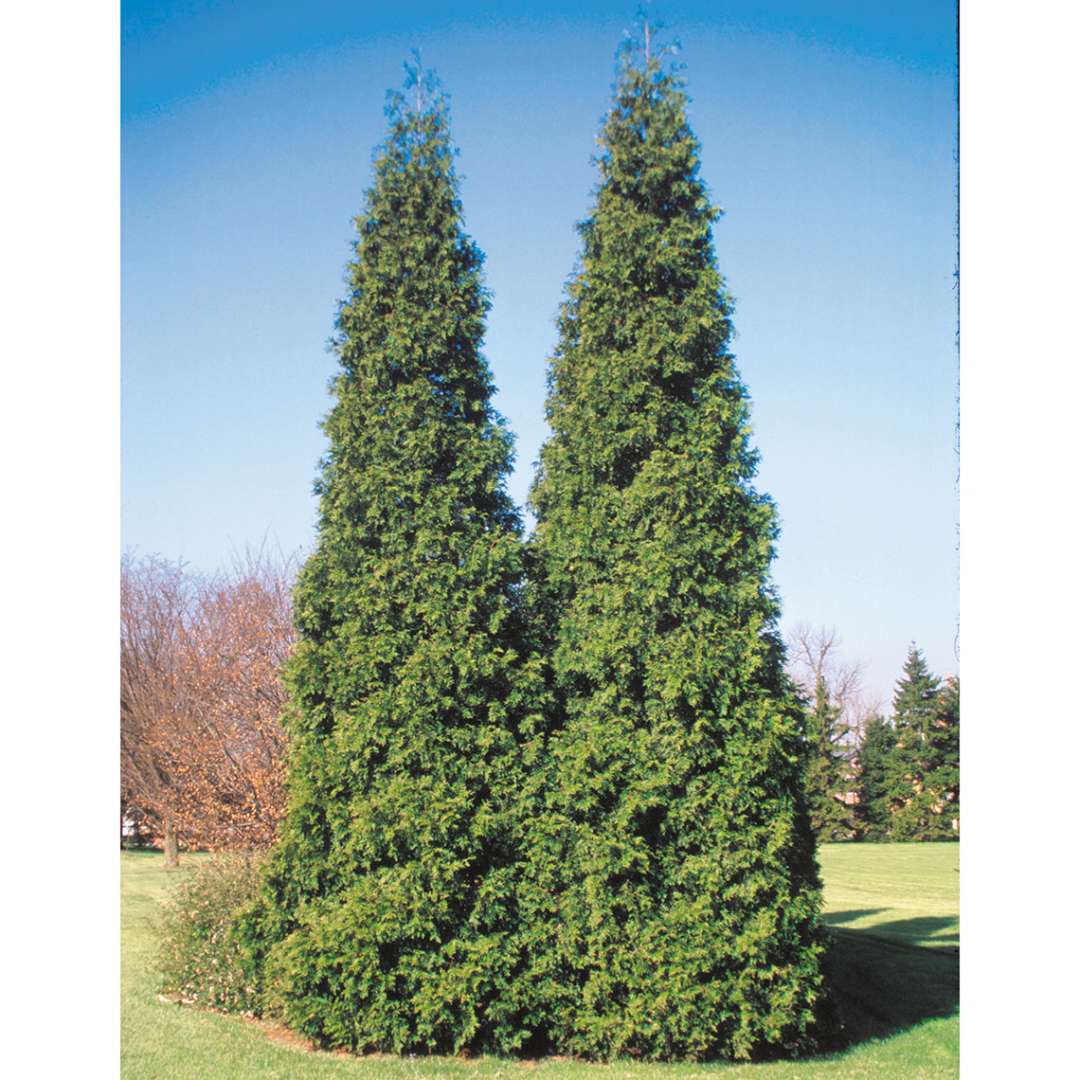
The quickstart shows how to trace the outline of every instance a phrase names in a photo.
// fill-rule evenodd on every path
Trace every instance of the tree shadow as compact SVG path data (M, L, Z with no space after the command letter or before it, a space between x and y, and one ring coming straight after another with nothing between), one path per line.
M888 908L860 909L829 913L822 918L825 924L833 929L842 928L874 936L883 937L907 944L932 946L941 943L959 943L959 933L957 929L957 916L923 916L877 923L865 928L846 926L864 918L881 914Z
M840 1025L840 1043L849 1046L871 1038L887 1037L928 1019L955 1016L959 1007L959 945L925 945L915 943L929 938L936 942L959 942L959 933L939 934L941 930L955 927L955 917L927 916L881 923L863 930L838 925L876 912L868 910L837 913L827 917L832 941L829 957L831 979Z
M879 914L888 909L884 908L876 908L874 909L858 909L824 914L823 921L830 926L834 926L856 921L863 918Z
M956 916L923 916L877 924L867 931L871 934L875 934L913 945L926 944L929 948L941 943L955 943L954 949L958 948L959 940L958 921Z

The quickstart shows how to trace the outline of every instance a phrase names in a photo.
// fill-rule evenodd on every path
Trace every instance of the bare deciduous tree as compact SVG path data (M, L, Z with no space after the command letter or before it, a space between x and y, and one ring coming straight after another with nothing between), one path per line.
M857 663L845 663L839 657L839 637L835 629L798 624L788 638L788 673L799 686L807 703L807 738L809 755L807 760L806 783L812 825L821 839L848 839L857 832L857 824L853 804L854 769L858 734L864 720L865 706L861 689L861 666Z
M801 622L790 633L787 640L788 672L810 702L814 700L819 681L827 687L830 703L838 712L842 741L858 740L868 719L880 711L880 702L866 694L862 685L862 663L842 661L840 657L840 637L835 628L814 627Z
M171 763L161 744L163 733L180 725L177 679L178 657L191 600L189 580L181 563L172 564L154 556L140 559L126 553L121 564L120 706L122 799L156 818L163 834L166 866L177 864L176 822L174 813L175 783Z
M238 561L228 573L203 578L162 559L125 557L121 567L121 734L123 797L159 820L164 838L167 864L176 864L178 832L189 843L211 848L265 846L272 841L283 807L284 733L279 720L284 698L279 675L293 640L290 600L293 561L270 559L262 552Z

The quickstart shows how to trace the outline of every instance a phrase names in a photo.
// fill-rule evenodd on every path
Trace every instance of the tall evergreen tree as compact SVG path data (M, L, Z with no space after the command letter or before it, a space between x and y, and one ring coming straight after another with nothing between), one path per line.
M850 761L842 741L848 733L848 727L841 722L840 711L831 698L828 685L823 677L816 682L814 703L807 713L808 758L806 772L806 786L808 806L812 828L819 841L833 841L850 839L856 831L855 811L841 798L849 788Z
M559 343L550 369L547 414L552 430L531 497L538 516L535 545L537 603L552 622L551 668L561 710L550 746L545 807L535 820L529 846L532 893L527 900L534 974L556 1047L585 1055L633 1054L655 1059L766 1055L809 1047L822 988L818 877L802 786L803 714L783 668L783 648L776 631L778 603L767 577L777 529L774 504L751 486L757 456L750 446L747 396L729 351L732 305L716 266L710 228L717 216L699 176L699 144L688 124L682 80L647 49L641 62L625 57L601 138L600 182L592 214L579 226L584 250L561 313Z
M949 839L953 837L952 816L946 813L948 801L946 787L951 784L952 774L948 768L954 729L943 706L941 682L929 671L921 651L912 643L905 663L903 677L898 681L893 704L893 721L896 733L896 745L889 757L886 779L891 807L890 833L895 840ZM958 687L956 718L958 723Z
M960 811L960 685L958 677L947 677L939 694L937 717L930 735L937 756L928 777L928 787L938 794L937 804L941 805L936 831L941 837L958 838Z
M883 840L888 838L891 819L891 807L888 795L887 774L890 759L896 744L896 736L892 725L883 717L879 715L871 718L865 728L858 753L858 767L856 787L859 796L858 809L858 822L862 838L868 840Z
M294 602L300 641L286 673L292 701L286 720L291 739L288 812L263 896L239 922L268 1010L324 1045L393 1051L477 1048L512 1049L521 1037L519 1018L507 1014L508 987L518 976L514 939L513 796L521 781L518 740L529 734L514 694L526 694L529 667L522 657L521 585L523 552L519 516L504 487L512 458L512 439L491 405L493 382L480 348L489 301L481 280L482 254L464 232L445 102L428 77L413 69L407 95L390 96L388 136L377 156L337 322L334 404L324 424L330 444L316 488L320 498L317 547L302 572Z

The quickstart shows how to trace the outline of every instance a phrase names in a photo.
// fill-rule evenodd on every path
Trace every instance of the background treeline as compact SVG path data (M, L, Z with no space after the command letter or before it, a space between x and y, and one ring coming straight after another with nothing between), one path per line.
M819 840L923 841L959 839L960 806L959 759L960 689L956 676L940 678L931 673L920 650L912 643L895 689L890 717L885 716L878 702L868 702L862 693L859 665L839 662L836 631L804 626L797 627L788 640L788 670L801 689L807 716L806 786L812 823Z

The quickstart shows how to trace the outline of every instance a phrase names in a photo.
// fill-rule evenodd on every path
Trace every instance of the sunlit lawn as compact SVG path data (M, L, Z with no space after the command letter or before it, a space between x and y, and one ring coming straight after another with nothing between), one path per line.
M495 1059L361 1057L311 1051L285 1033L250 1022L157 1000L153 922L159 905L180 871L165 872L160 854L145 852L121 854L122 934L122 1076L130 1080L194 1080L198 1078L261 1080L377 1080L541 1076L547 1080L605 1080L718 1076L759 1080L876 1080L956 1077L959 1072L958 962L959 844L825 845L819 854L825 881L826 919L835 932L834 983L852 1048L831 1057L757 1065L649 1065L630 1063L599 1065L564 1059L526 1061Z

